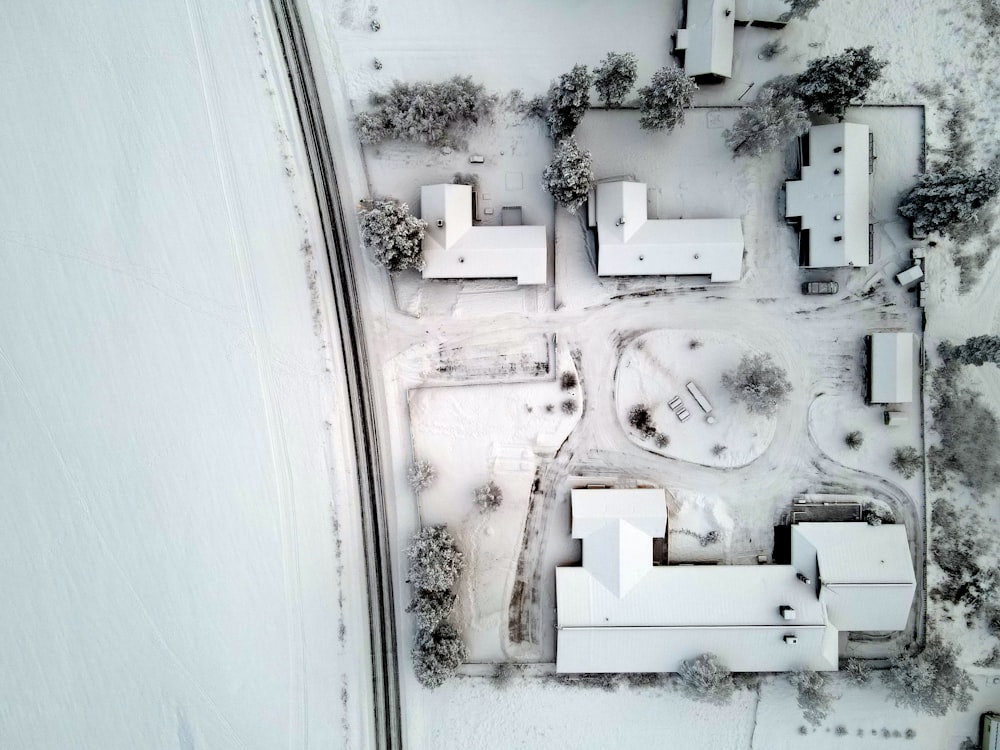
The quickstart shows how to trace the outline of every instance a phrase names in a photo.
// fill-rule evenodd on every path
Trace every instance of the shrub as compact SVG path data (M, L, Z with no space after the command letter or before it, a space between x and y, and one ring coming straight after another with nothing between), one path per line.
M625 53L621 54L609 52L600 66L594 69L595 85L599 98L609 108L619 107L624 99L631 91L635 84L637 77L637 59L633 53Z
M855 430L848 433L845 437L845 444L852 450L858 450L862 447L864 440L863 434L859 431Z
M730 130L724 131L724 138L734 157L747 156L754 157L777 150L809 129L810 123L802 102L793 96L781 96L772 89L764 89L752 104L743 110Z
M640 101L640 127L647 130L663 130L670 131L683 122L685 108L690 107L693 93L698 87L692 79L686 76L679 67L665 67L654 73L650 85L640 88L638 92Z
M571 371L563 372L560 379L560 387L564 390L570 390L576 387L578 383L577 375Z
M667 447L670 443L670 439L668 435L658 432L653 435L653 440L656 447L662 449Z
M970 617L983 610L992 599L998 587L998 571L994 568L985 568L980 564L983 559L995 559L995 545L980 518L974 513L959 513L948 500L938 500L931 510L932 538L930 549L934 561L938 564L945 576L944 580L931 591L933 597L968 607Z
M374 258L377 263L391 272L401 271L412 268L419 270L424 267L422 244L425 232L426 222L412 215L407 204L391 199L363 201L359 215L362 242L374 252Z
M444 524L423 527L417 532L405 550L405 554L409 562L407 581L417 589L439 592L449 591L461 573L464 563L464 557Z
M916 448L909 446L904 447L897 447L894 452L891 467L906 479L912 478L923 467L923 458Z
M434 630L418 630L415 644L411 652L414 662L416 677L421 684L429 688L437 688L455 673L467 657L467 650L455 628L447 623L441 623Z
M789 11L781 16L781 20L786 22L797 18L804 19L820 4L821 0L786 0L790 7Z
M758 55L761 59L768 60L772 59L784 53L787 49L787 46L780 40L776 39L768 42L761 46Z
M727 449L727 446L720 444L714 444L711 450L713 456L718 457L722 455Z
M501 488L495 482L491 481L475 490L475 502L481 512L490 512L499 508L502 503L503 497Z
M826 717L831 709L834 697L830 689L829 677L826 673L813 671L797 671L789 674L789 681L798 691L798 706L803 709L803 715L807 722L814 726L818 726Z
M646 438L651 438L655 436L656 432L656 428L648 408L644 405L640 404L630 408L628 415L629 424L638 431Z
M863 98L872 85L881 77L882 70L889 63L873 58L872 46L861 48L849 48L839 55L815 59L809 62L805 71L798 76L796 82L796 94L810 112L833 115L841 118L847 106L852 102Z
M728 703L736 689L732 675L715 655L706 653L693 659L682 662L677 673L682 692L692 698L718 704Z
M591 88L593 84L593 78L585 65L575 65L570 72L562 75L551 84L545 102L545 117L553 140L558 143L572 134L582 120L589 106Z
M408 481L412 490L418 494L432 485L437 477L437 472L434 466L427 461L423 460L415 460L408 470Z
M994 335L981 335L967 339L963 344L956 346L943 342L939 345L938 351L944 359L964 365L982 366L987 363L1000 364L1000 336Z
M552 162L543 170L543 186L552 196L558 204L573 213L585 202L594 183L594 175L590 151L581 151L575 139L571 136L560 141L555 149Z
M408 83L396 81L386 93L372 93L371 102L375 107L374 111L359 114L356 119L356 128L362 143L373 144L384 140L397 139L422 143L434 146L455 145L457 132L490 117L497 102L497 97L487 94L483 86L474 83L470 77L457 76L445 82L435 83L424 82Z
M978 210L992 200L1000 190L1000 172L990 169L975 171L951 169L943 172L922 174L898 207L899 213L913 222L914 229L920 232L939 232L947 237L955 227L976 221Z
M561 408L564 414L571 415L575 413L578 409L578 402L574 399L565 399L561 404Z
M739 365L735 370L724 374L722 378L722 384L729 392L734 400L743 403L749 412L754 414L773 415L779 406L787 400L792 388L784 370L775 364L769 354L743 355Z
M507 689L510 685L518 672L518 668L513 664L508 662L504 662L497 665L491 680L495 686L501 689Z
M453 610L456 599L455 593L449 589L439 590L431 590L417 588L405 612L415 614L419 629L431 630L448 617Z
M871 676L871 668L867 662L863 660L855 658L849 658L844 666L843 672L848 681L857 685L867 684L870 680Z
M953 707L965 711L971 703L972 691L977 690L970 677L957 663L957 653L954 647L943 642L938 635L930 634L924 649L918 656L902 656L890 668L882 673L882 679L897 706L906 706L919 713L935 716L945 716Z

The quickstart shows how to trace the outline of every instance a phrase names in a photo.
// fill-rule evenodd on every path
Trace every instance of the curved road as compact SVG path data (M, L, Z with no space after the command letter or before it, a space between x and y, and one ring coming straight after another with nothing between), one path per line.
M389 541L381 473L381 452L375 421L375 411L369 376L369 360L360 309L357 284L330 144L301 18L296 0L270 0L308 157L332 281L350 405L354 448L361 503L361 514L366 562L374 701L374 747L378 750L397 750L402 748L402 741L396 637Z

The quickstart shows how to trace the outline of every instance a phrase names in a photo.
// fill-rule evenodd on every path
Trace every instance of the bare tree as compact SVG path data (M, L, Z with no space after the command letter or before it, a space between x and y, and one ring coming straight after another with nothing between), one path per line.
M634 53L619 53L609 52L600 66L594 70L596 90L600 99L609 108L619 107L626 96L630 93L634 86L637 78L637 59Z
M677 673L682 692L692 698L718 704L728 703L736 689L732 673L713 654L705 653L693 659L682 662Z
M936 634L930 634L927 639L924 650L917 656L908 655L899 658L890 669L882 673L882 679L897 706L906 706L920 713L932 716L944 716L954 708L964 711L970 706L973 691L977 690L968 673L958 665L956 648L942 641Z
M913 478L923 465L923 459L920 453L912 446L898 447L895 449L891 463L891 467L907 479Z
M685 74L682 69L675 67L663 67L654 74L650 84L639 89L640 109L641 115L639 123L641 128L648 130L662 130L671 131L684 120L684 109L691 106L693 92L698 88L695 82Z
M724 137L728 146L732 149L734 157L747 156L755 157L776 150L808 130L810 125L808 116L801 101L793 96L782 96L773 89L764 89L752 104L743 110L731 129L724 132Z
M798 706L803 709L803 713L805 720L814 726L819 725L822 721L829 714L834 698L830 688L829 678L826 672L804 671L789 673L789 681L798 691Z
M733 371L725 373L722 377L722 383L736 401L742 402L749 412L756 414L773 415L779 406L787 400L792 388L784 370L777 365L769 354L743 355L739 366Z
M429 461L417 459L413 462L408 471L408 481L412 489L415 493L419 494L432 485L437 477L437 470Z
M481 512L485 513L493 511L500 507L503 499L502 489L493 481L491 481L486 484L479 487L475 490L475 502Z
M913 222L914 229L919 232L939 232L947 237L952 228L977 220L977 211L992 200L1000 190L1000 172L992 169L973 171L950 169L943 172L923 174L903 200L898 209L900 214Z

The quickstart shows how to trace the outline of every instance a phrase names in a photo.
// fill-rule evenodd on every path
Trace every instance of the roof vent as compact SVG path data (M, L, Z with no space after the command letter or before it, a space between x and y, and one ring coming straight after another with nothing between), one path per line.
M833 171L835 175L839 175L841 173L841 169L839 168L835 168Z
M696 253L692 257L696 260L700 259L700 254Z
M836 221L840 221L842 219L842 215L841 214L836 214L834 217L835 222Z
M623 226L626 222L625 216L621 216L616 222L616 226Z
M835 153L839 153L843 151L842 146L838 146L833 149L834 154Z
M639 261L644 261L644 255L639 255L638 258Z
M811 580L803 574L801 573L797 573L796 575L797 579L806 584L809 585L811 584Z
M436 222L436 226L439 228L443 228L445 224L444 219L437 219Z
M725 12L725 16L728 17L732 14L732 10L730 9L726 9Z
M459 263L464 263L464 257L459 257L458 260Z
M785 635L783 638L784 643L792 645L797 644L798 640L797 636L793 635Z
M842 241L843 237L839 235L833 237L835 242L839 242Z
M793 607L786 605L781 605L778 609L780 614L782 618L788 620L792 620L796 619L796 613Z

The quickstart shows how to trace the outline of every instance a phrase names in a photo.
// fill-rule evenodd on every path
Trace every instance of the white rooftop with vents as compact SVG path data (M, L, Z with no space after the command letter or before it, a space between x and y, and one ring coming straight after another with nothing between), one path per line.
M905 627L916 586L905 527L851 523L800 524L792 528L792 565L718 566L682 566L654 565L651 541L667 534L666 491L658 490L581 489L572 491L573 537L583 541L583 565L556 568L557 672L671 672L702 653L714 653L731 671L837 670L839 630L891 630Z
M421 187L421 217L427 224L423 245L424 267L422 276L426 279L515 278L519 285L547 284L547 248L545 226L478 226L473 223L472 189L469 185L438 184Z
M742 274L744 239L740 219L691 219L661 220L649 219L647 209L647 187L645 183L625 181L599 182L588 207L589 224L597 229L597 270L599 276L685 275L709 276L712 282L738 281Z
M851 266L862 267L870 265L869 227L870 221L869 126L850 123L813 126L803 138L803 162L800 179L786 181L786 218L797 220L803 249L801 263L804 267L823 268Z

